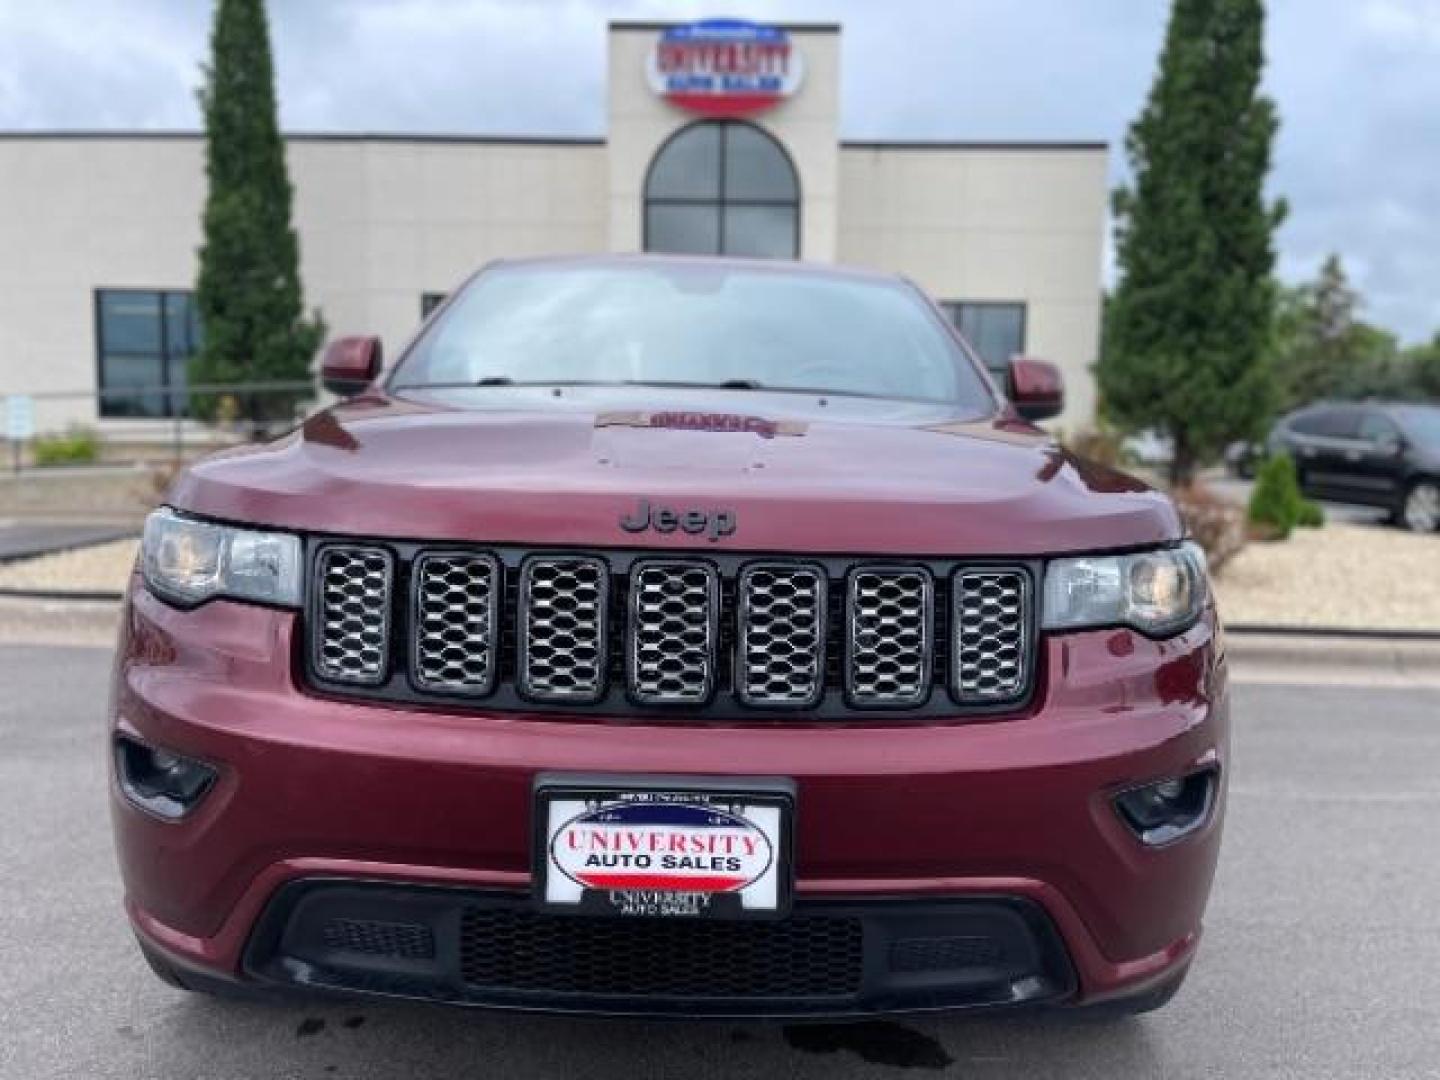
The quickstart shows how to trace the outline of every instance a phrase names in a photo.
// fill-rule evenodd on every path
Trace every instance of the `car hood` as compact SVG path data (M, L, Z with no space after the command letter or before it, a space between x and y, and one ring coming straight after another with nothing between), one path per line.
M964 418L932 405L760 393L600 392L487 388L481 391L367 396L317 414L281 440L213 455L180 475L168 500L174 507L217 519L328 534L533 545L637 546L749 551L893 555L1030 555L1126 548L1175 540L1182 530L1170 500L1129 476L1074 458L1038 429L1012 418ZM734 530L628 532L619 525L643 502L677 512L731 513Z

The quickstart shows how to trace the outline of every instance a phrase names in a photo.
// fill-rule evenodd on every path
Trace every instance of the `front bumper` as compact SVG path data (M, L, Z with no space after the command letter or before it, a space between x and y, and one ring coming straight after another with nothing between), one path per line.
M866 951L898 938L894 913L993 901L1035 913L1034 955L1062 957L1036 965L1043 989L1016 993L994 980L976 993L955 992L955 971L933 979L927 997L874 979L845 1001L775 1001L699 1009L692 996L683 1010L783 1014L995 1004L1003 999L1093 1001L1140 992L1181 972L1193 955L1218 853L1228 735L1226 680L1213 619L1163 644L1121 629L1057 636L1044 641L1038 693L1024 712L957 723L707 725L444 712L326 700L295 685L297 624L289 613L220 601L182 613L135 588L127 611L115 675L114 725L123 734L215 765L220 776L196 811L179 823L159 820L132 805L112 782L113 818L128 908L137 932L176 966L217 978L321 986L327 966L311 954L253 952L301 882L390 882L407 897L428 886L484 904L522 901L530 885L532 786L537 772L779 776L796 783L796 912L845 904L867 921ZM1143 847L1112 809L1114 792L1209 765L1220 767L1221 791L1207 824L1177 844ZM412 995L509 1006L657 1012L653 994L618 1004L587 996L551 1002L479 991L450 972ZM330 984L393 994L353 971L336 980Z
M1074 991L1073 976L1059 935L1038 905L1005 897L939 901L822 899L801 901L786 919L730 921L578 917L537 912L526 894L311 878L292 882L276 893L246 947L244 975L267 986L346 991L500 1008L614 1014L790 1017L1034 1003L1062 999Z

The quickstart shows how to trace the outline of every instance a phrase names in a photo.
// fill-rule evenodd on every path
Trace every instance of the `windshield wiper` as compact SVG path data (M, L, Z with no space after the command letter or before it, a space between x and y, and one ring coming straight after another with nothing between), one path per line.
M768 388L761 381L749 378L731 378L713 382L709 381L632 379L622 380L547 380L521 381L509 376L498 375L482 377L470 382L448 381L429 383L397 384L394 390L455 389L478 387L599 387L614 386L751 391L760 391ZM826 393L821 389L778 387L779 392Z
M647 386L665 388L684 388L744 390L754 391L764 389L763 384L757 380L745 378L734 378L716 382L694 381L632 380L624 380L622 385L635 386Z
M399 390L416 390L459 389L481 387L560 387L618 385L610 382L539 380L533 381L519 381L509 376L487 376L473 381L443 381L424 383L414 383L396 384L392 389Z

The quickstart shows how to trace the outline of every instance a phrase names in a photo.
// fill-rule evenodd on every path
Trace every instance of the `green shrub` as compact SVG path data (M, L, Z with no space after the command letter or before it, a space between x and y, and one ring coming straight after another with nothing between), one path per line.
M1248 517L1251 524L1269 531L1278 539L1287 538L1295 527L1317 527L1324 524L1323 510L1315 503L1304 498L1299 486L1294 462L1289 456L1281 454L1271 458L1262 464L1257 473L1257 481L1249 503Z
M94 431L80 427L72 427L62 435L41 436L33 441L34 462L38 465L57 465L93 463L99 458L99 440Z
M1321 506L1312 500L1302 499L1299 516L1296 523L1298 527L1309 528L1315 528L1322 527L1325 523L1325 515Z

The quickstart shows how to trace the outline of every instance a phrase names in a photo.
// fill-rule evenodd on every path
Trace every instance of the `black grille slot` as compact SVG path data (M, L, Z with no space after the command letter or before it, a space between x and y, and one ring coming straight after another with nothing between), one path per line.
M715 682L719 598L716 573L705 563L654 561L635 565L629 579L629 690L635 701L650 704L704 704L712 694Z
M387 675L392 600L393 562L389 552L381 548L333 544L322 549L317 560L316 599L314 617L318 626L312 656L316 668L323 677L336 682L369 685L382 683Z
M430 690L468 694L486 694L494 687L497 667L496 652L499 610L503 603L503 588L498 564L492 556L427 552L416 559L412 585L414 598L412 675L418 686Z
M933 580L926 569L861 567L851 572L848 590L848 633L845 666L848 698L853 705L886 708L913 706L923 703L930 691L933 623Z
M962 702L987 702L1011 700L1020 694L1026 685L1030 603L1027 575L1015 570L965 570L955 573L952 593L951 674L955 696Z
M603 694L606 682L606 623L608 608L608 569L600 560L588 557L534 557L526 561L522 570L520 607L519 680L522 693L535 700L593 702Z
M322 931L322 940L328 948L367 955L407 959L429 959L435 957L435 942L432 930L425 925L345 918L335 918L326 923Z
M463 915L460 946L462 979L472 987L590 995L671 995L702 998L849 997L860 992L863 967L863 928L859 918L797 915L781 921L714 921L586 918L524 911L471 908Z
M736 680L738 696L747 704L760 706L803 707L816 703L824 689L827 603L826 579L822 568L790 564L764 564L745 568L739 582L739 639Z
M890 950L890 967L892 971L903 972L939 971L998 965L1007 959L1002 943L991 937L954 936L950 937L902 939L893 943Z

